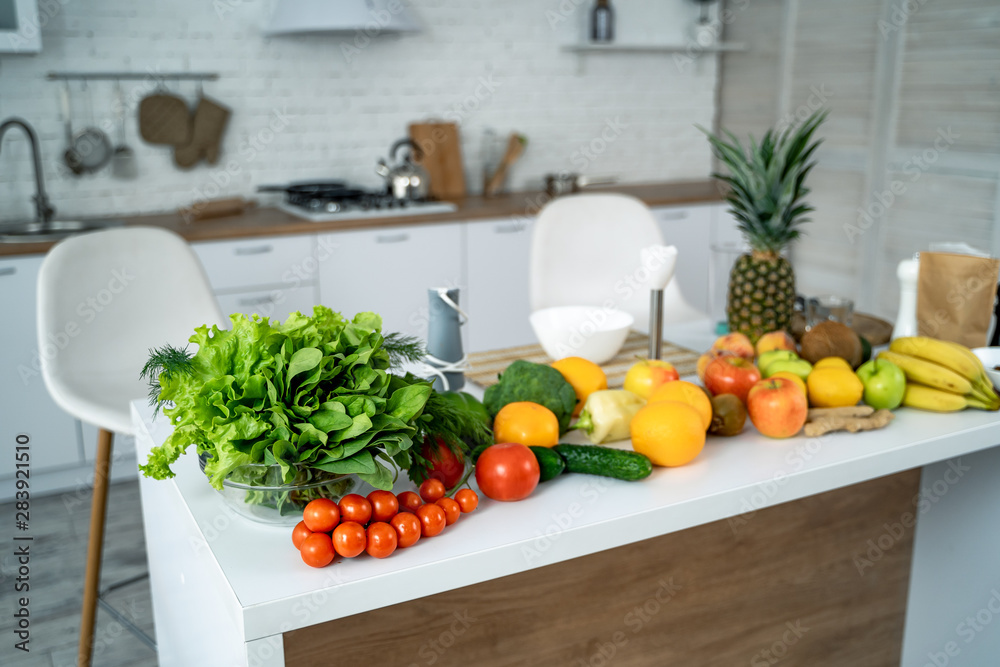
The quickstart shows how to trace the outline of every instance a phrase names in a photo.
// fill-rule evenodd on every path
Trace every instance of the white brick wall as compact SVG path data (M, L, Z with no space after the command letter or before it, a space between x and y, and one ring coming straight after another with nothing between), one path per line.
M701 57L693 66L681 67L670 54L601 54L581 56L561 51L559 45L573 40L586 21L591 0L413 0L413 9L427 28L416 36L378 36L348 63L341 47L354 43L351 37L320 35L292 38L265 38L259 31L271 8L265 0L174 0L154 4L129 0L42 0L43 52L38 56L0 55L0 119L17 114L33 123L41 137L46 183L62 216L169 211L204 196L253 195L257 185L315 178L344 178L368 186L379 185L373 164L415 119L459 115L469 187L481 184L480 147L484 128L493 127L502 136L515 129L529 136L529 147L510 179L513 188L538 187L544 173L567 168L597 175L616 175L629 182L706 177L711 167L708 144L693 125L711 126L715 111L716 56ZM69 176L60 163L65 144L58 103L59 85L43 77L50 70L218 71L221 80L205 84L206 93L233 108L220 165L179 171L165 148L143 144L137 135L134 112L129 116L128 139L137 152L141 177L135 181L116 181L107 170L83 178ZM620 41L691 43L684 30L697 9L687 0L616 0ZM29 199L33 189L27 142L12 130L0 154L0 221L19 219L34 214ZM113 131L113 83L90 83L95 117ZM624 127L592 161L581 152L615 119ZM89 119L87 96L76 83L72 90L77 129ZM127 81L122 85L133 106L153 84ZM186 81L173 89L194 102L196 85ZM569 18L551 26L561 12ZM492 93L480 82L493 81Z

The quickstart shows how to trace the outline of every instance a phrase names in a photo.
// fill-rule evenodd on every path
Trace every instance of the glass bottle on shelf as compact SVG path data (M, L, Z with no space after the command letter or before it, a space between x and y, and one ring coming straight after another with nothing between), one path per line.
M592 11L591 20L591 41L597 43L609 43L613 41L614 35L614 13L609 0L598 0Z

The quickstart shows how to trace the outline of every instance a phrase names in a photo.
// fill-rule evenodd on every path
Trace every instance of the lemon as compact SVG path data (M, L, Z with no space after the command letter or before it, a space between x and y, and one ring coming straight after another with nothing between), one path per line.
M853 370L848 362L842 357L833 356L821 359L813 365L813 369L830 368L842 368L851 371Z
M862 397L864 389L862 382L850 369L833 366L829 366L814 369L807 379L808 396L810 404L815 407L847 407L856 405Z

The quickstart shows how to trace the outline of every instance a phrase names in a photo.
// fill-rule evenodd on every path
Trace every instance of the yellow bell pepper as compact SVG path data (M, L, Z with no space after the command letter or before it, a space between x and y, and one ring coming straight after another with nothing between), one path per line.
M633 417L646 403L645 399L627 390L598 390L589 395L580 414L580 418L572 428L584 431L593 445L630 438L630 423Z

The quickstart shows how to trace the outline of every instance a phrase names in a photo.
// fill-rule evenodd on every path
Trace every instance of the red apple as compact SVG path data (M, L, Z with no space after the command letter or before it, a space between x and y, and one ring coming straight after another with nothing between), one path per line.
M709 351L725 351L737 356L752 360L755 358L755 352L754 345L747 336L741 333L730 333L716 339Z
M721 356L709 362L706 368L704 382L707 389L714 395L727 394L734 394L745 404L747 399L747 395L753 385L762 379L759 371L752 361L736 356Z
M665 383L679 379L679 373L671 363L661 360L644 360L635 363L628 371L624 380L624 389L640 396L644 399L648 399L652 392Z
M735 356L730 351L715 350L711 350L699 356L697 363L697 374L700 380L704 383L705 375L705 370L711 361L721 356Z
M788 333L783 330L777 330L765 334L757 341L756 348L756 352L758 356L766 352L776 350L785 350L797 353L797 347L794 339Z
M750 390L747 399L747 408L750 419L759 432L766 436L774 438L786 438L796 435L802 428L806 421L808 410L807 400L795 383L787 378L775 377L757 382Z

